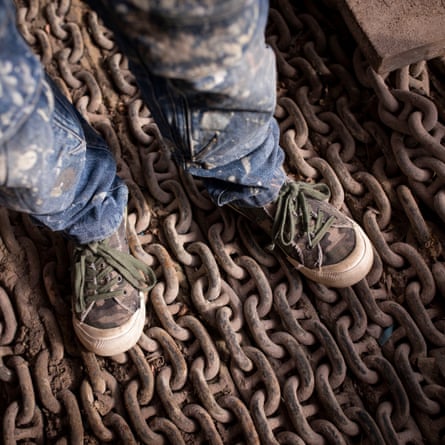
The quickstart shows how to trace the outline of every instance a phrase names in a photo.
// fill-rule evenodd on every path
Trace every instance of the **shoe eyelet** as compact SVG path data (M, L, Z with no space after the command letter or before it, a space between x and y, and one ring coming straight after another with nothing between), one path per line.
M122 282L122 276L121 275L117 275L117 282L120 283Z

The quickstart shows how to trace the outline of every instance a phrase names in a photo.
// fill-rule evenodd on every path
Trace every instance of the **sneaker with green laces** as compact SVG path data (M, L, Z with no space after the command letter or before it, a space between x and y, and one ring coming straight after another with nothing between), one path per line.
M264 207L258 208L251 208L230 204L231 207L264 230L272 239L271 248L279 247L284 253L291 264L304 275L315 282L331 287L347 287L355 284L367 275L373 265L373 249L370 241L360 226L327 202L330 196L330 190L326 184L311 184L289 180L283 185L275 202Z
M85 348L101 356L111 356L127 351L136 344L142 333L145 321L145 305L146 295L155 282L155 277L151 268L130 254L126 236L126 215L123 220L118 230L109 237L101 241L78 246L74 249L73 264L73 324L76 335Z

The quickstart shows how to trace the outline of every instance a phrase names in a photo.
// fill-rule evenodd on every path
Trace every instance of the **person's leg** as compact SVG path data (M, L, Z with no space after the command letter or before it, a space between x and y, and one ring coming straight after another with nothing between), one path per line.
M276 82L274 52L264 44L264 33L268 11L268 0L201 1L175 2L161 1L157 2L130 0L114 2L111 8L109 2L98 0L89 1L112 30L135 75L143 96L166 141L170 142L174 158L182 168L197 177L203 178L214 201L220 206L232 202L252 206L261 206L275 198L286 178L282 168L284 155L279 145L279 132L277 123L274 118Z
M127 201L127 187L116 175L116 165L104 140L87 125L68 101L45 74L38 60L31 52L16 29L14 10L10 3L2 0L0 6L0 189L0 205L19 211L29 213L36 221L55 231L61 231L79 244L104 239L117 229L121 221Z
M112 6L103 0L88 0L113 31L119 45L128 58L145 100L166 141L170 143L174 158L183 169L203 179L214 202L219 205L227 204L260 226L272 237L273 245L279 247L295 267L308 277L325 285L342 287L354 284L365 276L371 267L373 257L371 243L359 226L327 203L329 192L326 187L286 181L283 169L283 153L279 145L279 130L274 117L276 82L274 53L265 44L265 28L268 12L268 0L191 0L180 2L165 0L156 1L116 0Z
M31 114L22 124L18 125L11 137L0 142L1 153L6 174L0 186L0 206L30 214L35 221L54 231L59 231L80 245L104 239L116 231L122 219L127 201L127 187L115 174L116 168L114 160L103 139L84 122L64 96L57 90L49 79L44 78L41 84L39 97Z
M139 269L149 278L150 273L145 265L137 263L127 252L124 217L128 194L126 186L116 175L115 162L105 142L82 118L46 75L37 58L33 55L16 29L14 8L10 0L0 0L0 206L30 214L35 221L55 231L59 231L77 243L74 265L75 302L73 309L74 328L85 346L97 353L106 354L128 349L138 340L145 320L144 296L139 288L145 287Z

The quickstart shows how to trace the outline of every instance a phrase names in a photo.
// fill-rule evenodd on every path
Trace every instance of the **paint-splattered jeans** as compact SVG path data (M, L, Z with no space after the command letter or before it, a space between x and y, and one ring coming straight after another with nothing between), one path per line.
M284 180L283 153L278 144L278 126L273 117L275 102L275 63L273 53L264 43L264 30L268 8L268 0L214 0L150 1L131 0L108 2L103 7L99 1L91 0L91 4L113 31L120 46L129 59L144 98L152 113L178 164L190 173L203 179L212 198L219 206L233 201L250 206L260 206L274 199ZM127 201L127 188L116 175L115 163L105 143L85 122L45 75L40 64L17 33L14 22L14 12L8 0L0 0L0 205L28 213L36 220L53 230L61 231L81 244L109 236L117 228Z

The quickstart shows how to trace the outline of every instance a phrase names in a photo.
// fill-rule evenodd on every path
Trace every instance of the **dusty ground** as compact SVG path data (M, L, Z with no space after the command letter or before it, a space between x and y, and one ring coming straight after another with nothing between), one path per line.
M277 111L288 172L302 180L327 182L333 191L332 203L355 218L365 229L376 247L376 261L368 278L352 288L331 290L307 281L266 249L267 242L245 221L224 209L215 209L198 184L180 173L165 153L159 133L110 34L79 0L52 2L34 0L19 4L18 17L23 35L68 97L107 141L118 162L118 171L130 187L131 243L135 253L155 269L158 281L147 302L148 318L139 346L121 356L104 359L83 351L73 337L69 308L70 290L68 246L61 236L36 227L23 215L0 209L0 408L3 443L93 444L172 443L356 444L443 443L445 426L445 320L444 316L443 199L443 65L439 59L397 71L384 79L371 73L336 11L319 2L304 2L296 8L290 1L272 2L267 38L276 52L279 75Z

